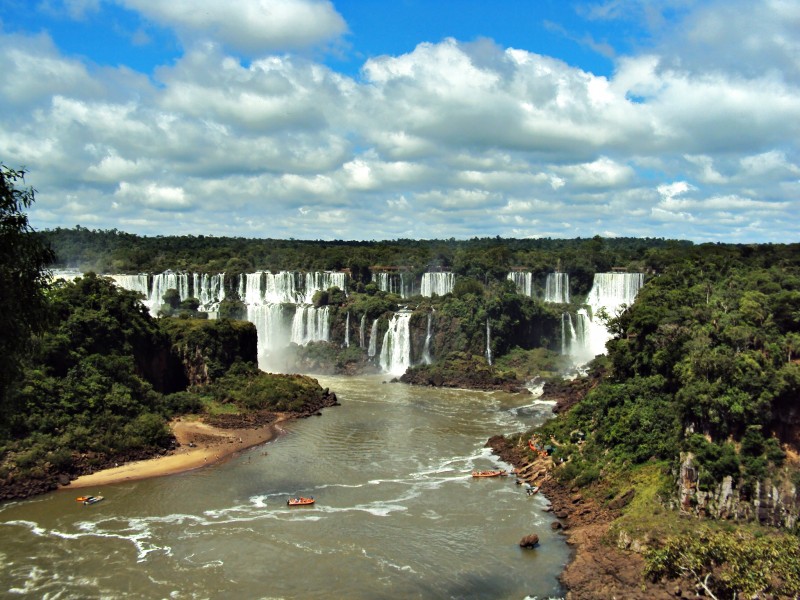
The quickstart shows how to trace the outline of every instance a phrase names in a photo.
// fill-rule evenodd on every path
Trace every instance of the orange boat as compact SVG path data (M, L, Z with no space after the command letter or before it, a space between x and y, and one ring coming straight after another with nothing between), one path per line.
M302 497L291 498L286 502L290 506L296 506L311 505L315 503L315 499L312 497L304 497L300 496Z
M491 477L506 476L506 470L485 470L481 471L472 471L472 477Z
M76 498L77 503L78 502L82 502L80 503L87 501L92 496L80 496Z

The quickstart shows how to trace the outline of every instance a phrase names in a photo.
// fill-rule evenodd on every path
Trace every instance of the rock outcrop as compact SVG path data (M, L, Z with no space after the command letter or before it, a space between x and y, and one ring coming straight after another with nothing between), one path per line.
M413 367L400 377L400 381L407 384L427 386L485 390L500 390L515 393L530 393L522 381L517 380L515 374L502 372L488 365L482 358L458 353L436 364Z
M243 321L184 319L173 319L164 322L172 343L172 353L180 362L188 385L204 385L222 375L238 360L247 363L257 363L257 332L254 324Z
M800 512L800 502L797 486L787 479L766 479L756 482L751 486L746 486L740 481L736 481L730 476L724 477L720 483L709 490L701 490L698 485L698 471L692 453L683 453L677 484L680 510L698 516L737 521L756 521L762 524L784 528L791 530L797 525Z

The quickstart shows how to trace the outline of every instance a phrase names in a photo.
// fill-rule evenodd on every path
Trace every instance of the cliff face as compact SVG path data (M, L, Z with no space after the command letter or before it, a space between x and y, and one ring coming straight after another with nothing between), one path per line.
M178 360L188 385L204 385L224 374L232 364L238 360L249 363L257 363L257 334L255 326L251 323L242 321L219 320L171 319L166 326L172 342L172 355Z
M691 453L681 454L681 466L677 485L681 510L699 516L740 521L757 521L762 524L791 529L797 524L800 511L800 501L797 486L786 478L777 477L764 479L755 483L752 490L748 490L740 481L735 482L731 476L724 477L721 483L709 491L703 491L698 488L698 471Z
M137 356L137 368L144 378L148 380L156 391L167 394L185 390L189 382L181 357L166 347L154 347L148 354L141 356Z

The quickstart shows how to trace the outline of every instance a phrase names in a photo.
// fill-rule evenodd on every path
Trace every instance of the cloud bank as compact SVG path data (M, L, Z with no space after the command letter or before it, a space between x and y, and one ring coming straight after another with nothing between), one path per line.
M688 6L679 21L667 25L649 15L654 42L640 52L617 57L613 74L601 77L553 57L483 41L423 41L407 54L368 58L355 78L337 72L302 49L340 42L348 27L331 2L307 0L259 0L225 5L215 2L120 0L126 8L176 33L185 47L179 59L146 74L125 67L109 68L61 52L49 35L0 34L0 156L6 165L26 167L39 195L30 219L37 228L80 225L150 234L201 234L310 239L373 239L492 236L517 237L588 237L594 234L686 238L698 241L796 241L800 211L800 15L795 3L765 0ZM743 43L732 43L741 22L753 22ZM614 18L608 11L595 10L592 18Z

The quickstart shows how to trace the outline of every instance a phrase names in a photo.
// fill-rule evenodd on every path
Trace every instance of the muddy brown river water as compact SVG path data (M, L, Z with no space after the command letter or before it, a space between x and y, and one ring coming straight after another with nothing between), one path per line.
M106 500L90 507L75 502L76 491L65 490L28 500L0 505L0 596L18 598L227 598L382 599L405 598L549 598L564 594L556 579L570 557L562 537L552 532L544 496L528 497L512 478L473 479L469 472L501 465L483 446L490 435L520 431L547 417L552 407L529 396L427 388L382 383L385 377L320 378L320 382L336 392L342 405L324 411L323 416L287 423L283 434L269 444L252 449L227 462L183 474L80 491L104 495ZM528 533L538 533L541 545L532 551L519 548L518 541ZM315 506L288 507L287 498L298 495L315 496Z

